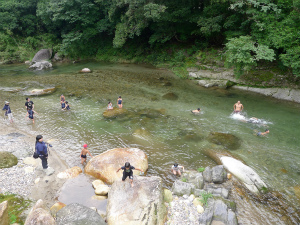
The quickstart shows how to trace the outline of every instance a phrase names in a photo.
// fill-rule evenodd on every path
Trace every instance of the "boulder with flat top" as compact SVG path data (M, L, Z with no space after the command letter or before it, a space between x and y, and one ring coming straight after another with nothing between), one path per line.
M125 162L130 162L130 164L136 168L142 169L145 172L148 168L148 162L147 155L141 150L137 148L116 148L107 151L99 155L92 158L87 164L85 168L85 173L103 181L108 184L112 184L117 180L121 180L123 173L122 169L118 173L116 172L120 167L124 166ZM139 175L141 171L133 170L133 175Z
M107 221L109 225L163 225L166 218L166 209L163 200L163 195L162 178L155 176L150 177L136 177L133 182L134 186L132 188L129 181L122 182L121 180L115 182L112 186L108 196L107 213Z
M38 51L35 55L32 60L32 62L39 62L51 59L52 55L52 50L50 49L42 49Z

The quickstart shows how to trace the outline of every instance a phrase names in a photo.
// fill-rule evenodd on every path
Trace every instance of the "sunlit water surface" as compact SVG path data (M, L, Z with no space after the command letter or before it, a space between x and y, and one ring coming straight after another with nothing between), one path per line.
M198 86L194 81L177 79L171 72L143 65L114 64L91 62L74 64L56 64L52 70L44 72L35 72L28 70L25 65L9 65L0 67L0 103L9 100L15 120L14 126L34 135L41 134L47 139L51 141L54 149L65 159L69 166L80 166L80 152L83 144L87 143L92 154L97 155L111 148L135 147L139 148L147 154L149 162L148 176L157 175L163 178L166 187L170 187L175 178L170 172L171 165L175 162L184 165L186 169L196 169L200 167L215 166L214 162L204 154L202 150L220 147L209 143L206 138L210 132L221 132L233 134L242 140L241 148L230 152L243 160L257 172L271 189L284 192L291 203L299 207L293 188L300 185L300 136L299 121L300 108L299 104L274 99L255 94L232 89L228 90L214 88L209 89ZM24 105L27 92L31 89L53 87L57 88L55 93L43 96L31 96L37 114L35 124L25 119L26 111ZM114 107L117 107L117 99L120 94L123 99L123 107L129 111L130 116L113 119L105 119L102 114L106 109L108 101L112 101ZM244 104L245 119L231 115L234 103L239 100ZM63 93L71 106L71 111L62 111L60 107L59 98ZM242 120L253 117L264 119L264 125L260 125L248 123ZM271 131L267 137L258 137L254 135L255 130L262 131L267 128ZM174 93L179 99L168 100L162 97L169 93ZM81 68L89 67L94 72L87 74L78 73ZM192 115L191 110L201 107L201 115Z

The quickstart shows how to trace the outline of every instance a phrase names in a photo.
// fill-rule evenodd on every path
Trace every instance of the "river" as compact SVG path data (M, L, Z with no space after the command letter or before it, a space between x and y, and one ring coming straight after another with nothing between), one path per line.
M220 132L233 134L242 140L241 148L230 152L244 161L258 173L271 190L282 192L289 203L299 209L299 201L295 193L300 184L300 122L299 117L300 105L295 103L283 101L240 90L212 88L208 89L197 85L193 80L183 80L176 77L168 70L158 69L148 65L119 64L92 62L56 64L50 71L30 71L26 65L0 65L0 102L9 101L15 119L14 126L34 135L41 134L52 143L53 147L66 161L70 167L80 165L79 155L83 144L87 143L92 154L96 155L113 148L132 147L140 148L148 155L149 163L149 169L146 175L158 175L163 178L166 187L170 187L174 179L170 171L171 165L176 162L185 166L186 169L196 169L200 167L215 166L215 162L204 154L204 150L221 147L210 143L206 139L210 132ZM38 96L31 96L37 114L35 124L25 119L26 110L24 105L27 91L31 89L52 87L56 86L56 92L50 95ZM131 116L114 119L105 119L102 114L106 109L109 100L116 108L118 96L123 96L123 108L127 109ZM232 117L233 106L239 99L244 106L244 114L247 118L256 117L266 121L265 126L243 122ZM63 93L71 106L71 111L62 111L60 107L59 98ZM253 135L255 130L262 131L267 128L271 131L266 137L260 137ZM81 69L86 67L90 68L94 72L86 74L78 73ZM192 115L191 110L201 107L201 115ZM163 96L171 92L170 100Z

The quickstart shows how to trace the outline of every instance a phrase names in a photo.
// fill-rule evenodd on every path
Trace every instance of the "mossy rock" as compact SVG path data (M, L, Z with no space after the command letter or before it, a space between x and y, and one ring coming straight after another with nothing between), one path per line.
M127 110L122 108L121 109L119 108L112 108L114 109L104 111L103 113L103 117L108 118L114 118L122 116L125 116L127 114Z
M172 93L168 93L164 95L163 94L162 98L168 100L177 100L178 98L178 96L176 94Z
M241 140L237 137L231 134L215 132L211 132L207 138L208 141L215 144L220 145L221 145L225 148L231 150L235 150L239 148L240 148L241 144Z
M18 161L17 157L13 155L13 154L9 152L1 151L0 154L0 169L5 168L9 168L13 166L17 165Z

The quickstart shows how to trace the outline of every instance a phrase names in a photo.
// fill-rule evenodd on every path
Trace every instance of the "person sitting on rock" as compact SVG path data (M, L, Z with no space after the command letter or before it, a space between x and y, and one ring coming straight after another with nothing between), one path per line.
M180 170L181 168L183 173L184 171L184 167L183 166L179 166L176 162L172 167L172 171L174 175L175 175L179 174L177 175L181 176L181 171Z
M199 114L200 112L200 108L199 108L195 110L190 111L194 114Z
M86 144L84 144L82 150L80 154L81 159L81 163L82 165L85 161L86 163L86 160L87 156L85 155L89 154L92 158L93 157L87 148L88 148L88 145Z
M135 186L133 184L133 171L131 170L138 170L142 172L143 174L143 170L136 168L132 166L131 166L129 162L126 162L124 166L121 167L116 171L118 174L119 170L123 169L121 170L123 170L123 174L122 181L125 181L126 178L129 177L131 185L131 187Z
M108 102L108 107L107 108L108 110L112 110L113 108L112 103L110 102Z

